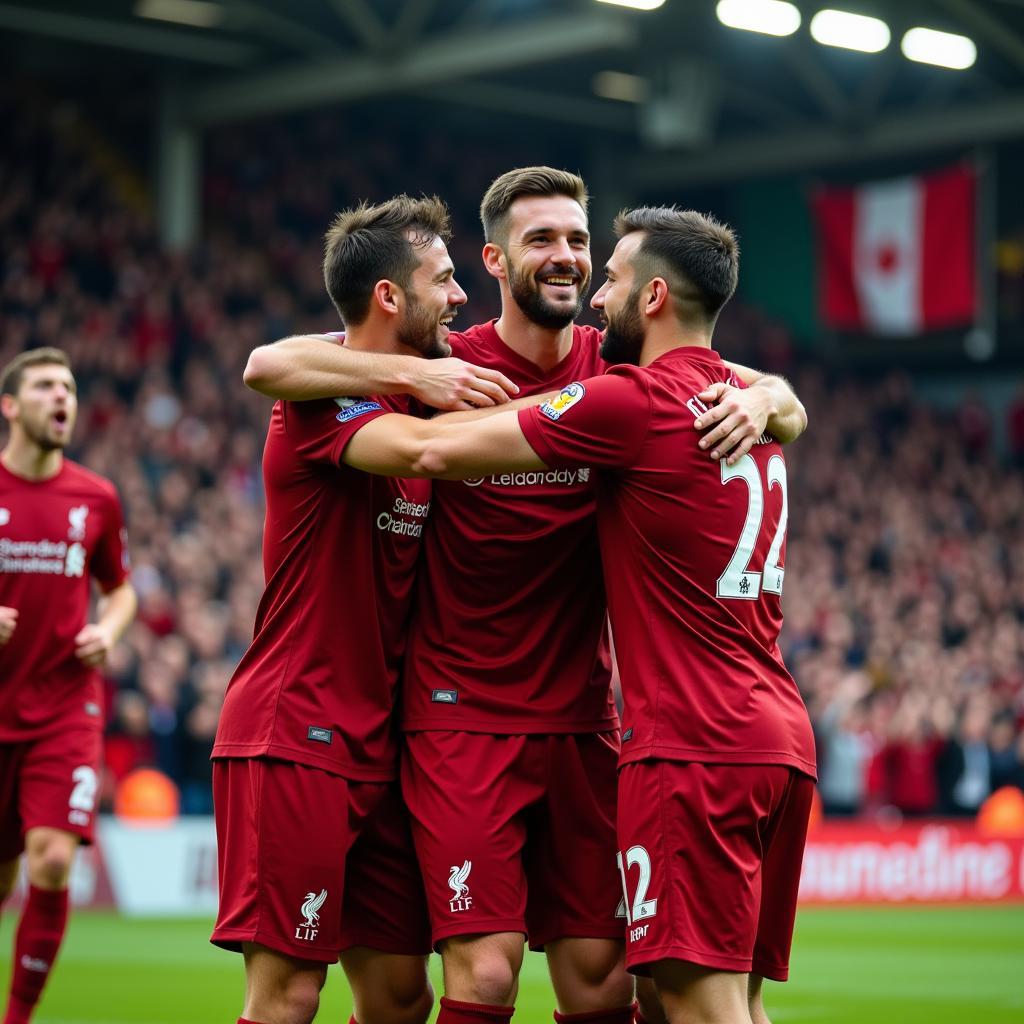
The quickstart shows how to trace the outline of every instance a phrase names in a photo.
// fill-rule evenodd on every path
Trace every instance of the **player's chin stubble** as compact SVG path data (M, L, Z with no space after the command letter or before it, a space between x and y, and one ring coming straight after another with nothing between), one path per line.
M638 294L628 299L622 312L614 316L608 317L608 324L600 351L601 357L607 362L614 365L624 364L639 365L640 356L644 341L643 324L637 306Z
M582 312L587 282L582 282L575 307L569 312L551 305L543 297L533 279L519 272L518 268L509 265L509 286L512 297L523 313L533 323L546 329L561 329L572 323Z

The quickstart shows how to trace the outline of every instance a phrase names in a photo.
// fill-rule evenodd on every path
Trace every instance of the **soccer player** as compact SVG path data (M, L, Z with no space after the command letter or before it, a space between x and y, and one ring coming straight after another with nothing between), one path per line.
M445 990L439 1024L509 1020L523 954L523 934L547 955L561 1019L580 1016L594 1023L632 1020L632 982L624 970L613 819L619 727L609 691L610 668L604 633L605 609L590 473L583 469L535 472L436 485L405 669L403 725L408 735L403 780L430 902L433 937L444 960ZM591 276L585 186L576 175L544 167L516 169L496 179L483 199L484 262L501 289L501 317L450 339L458 355L503 371L522 385L522 395L543 394L604 370L598 330L575 325ZM314 341L293 339L254 351L246 382L265 393L296 398L339 393L353 371L346 351ZM753 442L777 408L800 407L788 389L773 377L728 400L707 415L716 455ZM405 454L359 446L367 468L408 470Z
M619 863L627 922L627 965L634 973L652 976L670 1024L767 1023L761 996L762 978L786 980L801 863L815 775L814 743L807 711L778 651L788 506L785 461L779 444L767 435L735 461L706 459L696 435L707 413L701 393L730 385L732 373L710 346L717 315L736 287L738 260L735 236L711 218L669 207L624 212L615 223L620 240L606 267L607 280L592 300L607 322L603 353L616 367L600 378L572 383L544 405L453 428L382 417L361 441L368 452L400 451L412 470L451 477L542 472L596 466L597 514L612 628L616 639L624 701L618 804Z
M242 1020L267 1024L303 1024L314 1019L328 964L340 958L351 985L358 1024L423 1024L433 1003L425 966L430 944L423 889L397 785L397 749L392 713L420 540L430 501L429 482L380 479L347 468L347 444L379 415L410 408L409 398L368 398L276 403L272 414L263 462L267 507L264 542L265 587L251 643L229 685L214 748L214 794L219 853L220 907L212 942L244 954L248 990ZM449 323L466 298L455 279L445 243L449 236L448 212L439 200L398 197L377 206L360 206L339 215L327 234L324 266L327 289L347 327L346 348L362 355L382 353L431 358L448 356Z
M3 1024L22 1024L29 1021L53 966L64 935L68 911L68 880L77 845L93 841L102 745L102 685L97 671L132 619L137 599L129 580L121 503L111 483L63 456L74 430L77 411L76 383L66 353L53 347L23 351L0 372L0 409L10 432L0 456L0 902L10 894L16 879L20 853L25 852L28 892L16 933L10 992ZM91 579L101 590L96 621L89 622Z

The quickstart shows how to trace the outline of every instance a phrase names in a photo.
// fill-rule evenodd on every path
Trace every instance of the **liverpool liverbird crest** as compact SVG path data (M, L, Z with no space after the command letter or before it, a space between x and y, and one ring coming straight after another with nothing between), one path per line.
M472 868L472 861L466 860L462 866L452 865L451 872L448 882L449 886L453 891L455 900L460 900L466 897L469 891L469 887L465 882Z
M319 923L319 911L326 900L328 894L326 889L322 889L318 895L312 891L307 893L301 909L301 912L305 919L305 927L310 928L316 927Z

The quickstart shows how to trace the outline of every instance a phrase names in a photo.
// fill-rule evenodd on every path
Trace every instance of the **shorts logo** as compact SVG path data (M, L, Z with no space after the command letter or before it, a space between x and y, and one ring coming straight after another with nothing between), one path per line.
M456 865L452 866L448 883L454 894L454 898L448 902L452 913L456 913L471 909L472 905L472 898L469 894L469 887L465 882L472 869L472 861L466 860L461 867Z
M304 922L295 928L295 938L304 941L314 941L318 935L320 918L319 911L327 899L328 893L326 889L322 889L318 895L312 891L308 892L302 905L300 912L304 918Z
M562 389L558 396L544 403L540 408L541 413L552 420L557 420L574 405L578 403L585 395L584 385L578 382L573 382Z
M458 691L447 689L433 689L431 696L431 702L455 705L458 703Z
M307 732L307 739L313 741L320 742L328 745L332 744L333 730L324 727L310 726Z
M621 736L622 742L627 742L633 738L633 727L629 727Z
M335 401L342 410L335 416L338 422L344 423L373 411L378 411L382 409L380 404L372 400L348 398L336 398Z
M10 510L6 508L0 508L0 526L6 525L10 522L11 516Z

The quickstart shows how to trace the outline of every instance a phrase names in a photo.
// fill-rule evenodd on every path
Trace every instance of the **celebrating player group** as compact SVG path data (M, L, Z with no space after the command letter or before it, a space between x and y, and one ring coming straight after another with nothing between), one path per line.
M500 287L500 316L456 334L450 322L466 299L447 251L449 216L439 199L400 197L340 213L326 235L325 280L346 332L286 339L251 353L245 383L276 399L264 457L267 509L264 557L267 584L252 643L230 684L213 756L222 902L212 941L245 954L247 993L241 1024L301 1024L314 1018L328 963L340 959L352 986L357 1024L423 1024L433 1005L425 955L440 951L445 979L438 1024L499 1024L512 1018L525 942L546 954L560 1021L612 1024L709 1021L766 1024L762 979L785 980L815 767L810 721L778 649L788 504L783 448L805 429L804 409L784 381L724 362L711 346L716 317L737 286L738 248L732 232L709 217L669 207L624 211L614 224L618 240L593 299L606 331L576 325L592 279L586 186L577 175L541 166L504 173L483 196L484 266ZM611 693L610 623L622 684L622 725Z

